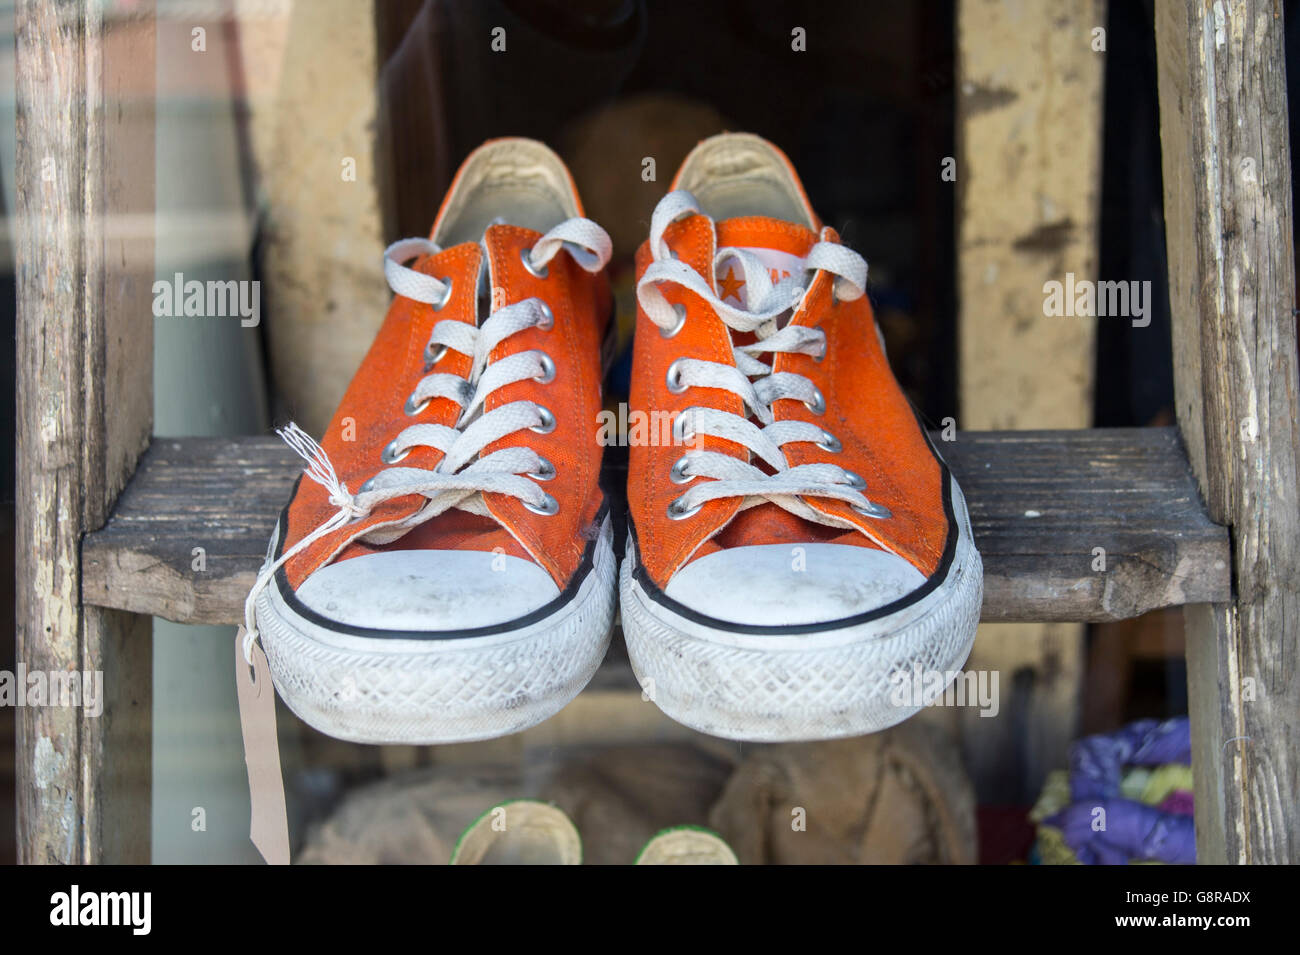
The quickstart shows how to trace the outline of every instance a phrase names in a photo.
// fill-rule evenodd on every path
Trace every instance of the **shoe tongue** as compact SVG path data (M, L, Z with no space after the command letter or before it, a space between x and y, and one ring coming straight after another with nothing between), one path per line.
M817 240L817 234L804 226L765 216L748 216L723 220L716 223L718 248L733 248L752 254L767 267L773 284L788 276L803 272L803 260ZM735 262L724 260L720 263L715 277L719 298L742 307L748 307L743 271Z
M751 253L768 267L773 284L788 276L802 274L804 260L819 237L812 230L798 224L763 216L750 216L723 220L716 223L718 249L732 248ZM803 519L769 502L741 512L719 533L711 544L724 549L752 542L793 544L826 539L840 532ZM748 309L742 273L735 262L721 261L716 280L718 297L730 303Z
M479 271L476 286L476 324L481 326L492 313L492 284L489 263L491 259L491 251L489 247L489 236L494 226L506 225L508 221L498 215L489 222L478 242L479 249L481 254Z

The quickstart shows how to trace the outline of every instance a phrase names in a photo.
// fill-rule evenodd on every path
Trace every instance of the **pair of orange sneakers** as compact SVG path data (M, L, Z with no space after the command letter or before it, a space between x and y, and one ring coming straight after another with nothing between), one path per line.
M630 407L663 424L629 450L628 535L618 585L628 655L647 695L670 717L708 734L753 741L818 739L868 733L899 722L922 706L905 691L919 672L953 672L970 651L981 605L982 570L961 491L925 435L891 373L865 290L867 263L818 220L786 156L758 136L728 133L701 142L685 160L637 255L638 301ZM610 509L600 485L601 339L611 333L610 238L584 214L568 170L551 149L530 139L501 139L480 146L460 168L428 238L397 241L384 256L394 304L319 445L292 425L280 433L309 463L276 527L265 564L247 602L247 647L260 640L283 700L305 721L333 737L372 743L442 743L488 738L522 730L556 713L588 683L606 654L615 612L616 562Z

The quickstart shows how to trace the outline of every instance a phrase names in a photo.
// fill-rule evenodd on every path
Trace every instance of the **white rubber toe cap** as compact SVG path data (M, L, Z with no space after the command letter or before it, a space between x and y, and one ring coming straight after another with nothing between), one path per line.
M556 598L561 593L549 574L537 563L497 552L449 551L390 551L360 556L330 564L311 574L296 591L296 598L312 611L332 621L356 627L403 631L428 631L474 629L506 623L533 612Z
M925 583L925 577L908 562L890 553L850 545L812 543L797 545L754 545L727 549L703 556L687 564L670 579L665 595L699 613L728 622L745 625L771 626L827 623L878 609L911 593Z

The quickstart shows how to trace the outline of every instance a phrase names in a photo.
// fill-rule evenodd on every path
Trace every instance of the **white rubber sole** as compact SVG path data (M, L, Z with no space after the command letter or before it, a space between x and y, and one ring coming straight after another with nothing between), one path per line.
M434 635L418 639L367 636L329 628L302 615L285 601L275 582L264 589L257 602L258 626L276 689L290 709L308 724L332 737L355 742L383 744L443 744L499 737L531 727L554 715L578 694L596 672L608 649L614 614L614 560L610 519L606 517L594 546L592 562L575 593L548 615L519 627L483 635Z
M958 541L943 578L924 596L891 613L849 625L781 632L711 625L677 612L649 595L637 578L635 544L630 539L620 574L622 623L632 667L646 695L669 717L695 730L719 737L756 742L817 740L860 735L885 729L914 715L923 705L900 692L901 674L957 671L970 654L979 620L983 589L982 563L973 541L966 504L954 480L950 488Z

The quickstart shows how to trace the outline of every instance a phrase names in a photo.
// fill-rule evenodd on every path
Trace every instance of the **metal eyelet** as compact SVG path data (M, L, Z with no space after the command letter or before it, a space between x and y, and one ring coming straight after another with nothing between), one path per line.
M688 438L686 431L688 424L694 417L695 407L690 407L679 413L673 421L672 432L673 439L676 444L684 444L694 439L696 433L693 427Z
M532 249L525 248L520 250L520 257L523 264L530 274L539 279L547 279L549 272L549 265L543 265L539 269L535 267L531 260Z
M448 350L448 346L444 345L433 346L431 342L426 348L424 354L426 371L434 367L446 354Z
M672 306L677 318L676 323L669 329L660 328L660 333L662 337L666 339L674 337L684 326L687 315L687 311L685 306L681 304L676 304Z
M539 425L530 427L530 430L540 434L545 434L554 431L556 424L556 420L552 412L543 405L537 404L535 407L542 419Z
M395 450L397 445L397 439L393 439L381 452L381 460L386 464L393 464L398 462L405 458L410 452L410 447L399 452Z
M869 500L866 506L859 505L850 503L850 507L856 512L864 516L877 519L887 519L892 517L892 513L888 508ZM860 475L847 469L843 469L845 483L859 491L866 490L866 481Z
M690 508L682 508L680 504L682 498L680 497L673 500L667 507L667 516L673 520L680 520L688 518L699 512L703 505L702 503Z
M671 394L681 394L686 390L686 386L682 383L680 378L681 372L681 363L684 359L676 359L670 365L667 370L665 378L667 388Z
M430 303L433 311L438 312L447 304L451 296L453 285L453 279L449 277L441 280L445 283L446 289L441 299L436 302Z
M538 352L537 354L543 369L541 376L535 376L534 380L542 384L546 384L554 380L556 376L556 367L554 361L545 353Z
M814 388L814 394L811 402L805 401L804 404L813 414L820 415L824 413L826 409L825 399L819 389Z
M539 456L539 464L537 470L532 472L528 472L524 475L540 481L548 481L554 479L557 473L556 469L553 463L546 458Z
M559 510L559 503L551 494L544 494L543 503L539 506L535 506L525 501L521 501L524 507L533 512L541 515L548 516L556 514Z
M404 407L404 411L406 415L411 416L418 415L426 409L432 398L426 398L416 406L414 403L414 394L408 397Z
M537 302L544 316L542 322L538 323L535 327L544 330L550 330L554 325L554 315L552 310L548 304L543 300L538 297L533 300Z
M698 476L687 472L686 468L689 463L687 455L683 455L671 467L669 476L671 481L676 484L684 484L689 482Z
M829 432L823 429L822 433L823 439L815 444L820 448L830 453L838 453L842 451L842 443L833 435Z
M892 517L892 512L887 508L874 502L869 501L868 506L864 507L854 504L850 504L851 509L864 516L877 519L888 519Z
M358 489L356 493L361 494L366 493L374 489L375 482L375 478L371 478L366 480Z

